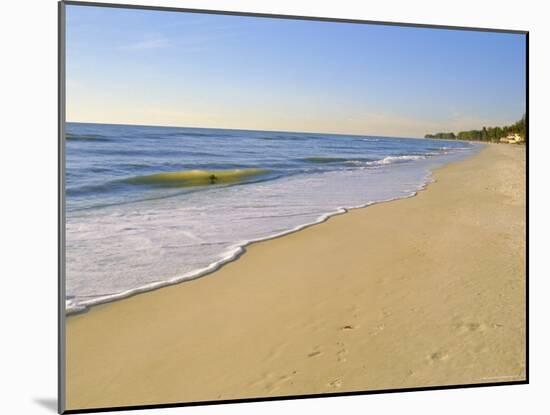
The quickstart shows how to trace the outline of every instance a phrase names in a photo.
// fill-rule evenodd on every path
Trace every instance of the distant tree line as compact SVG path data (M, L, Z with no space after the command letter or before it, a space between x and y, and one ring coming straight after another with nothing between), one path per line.
M456 134L453 132L442 132L434 134L426 134L424 138L454 139L465 140L472 140L492 142L497 142L502 138L507 136L510 134L518 134L526 141L526 118L525 113L520 120L509 126L499 127L484 127L480 130L461 131Z

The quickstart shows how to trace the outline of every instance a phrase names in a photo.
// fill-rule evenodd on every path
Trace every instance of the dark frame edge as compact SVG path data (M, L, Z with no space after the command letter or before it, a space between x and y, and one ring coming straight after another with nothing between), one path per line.
M529 290L529 205L529 161L530 135L529 88L529 40L530 34L528 30L525 34L525 88L526 94L525 98L526 136L526 178L525 176L526 184L526 213L525 243L525 297L526 301L525 308L525 328L526 332L525 345L525 369L526 383L529 383L529 343L529 297L530 299Z
M450 385L419 387L400 389L387 389L368 391L359 391L328 393L321 394L295 395L268 397L250 398L210 401L205 401L143 405L122 406L114 407L105 407L67 410L62 414L70 414L93 413L121 411L128 411L152 409L165 409L183 407L203 406L227 404L234 404L293 400L355 396L361 396L382 394L420 392L475 388L499 386L507 386L524 385L529 383L526 379L521 381L499 382L461 385Z
M412 23L384 21L374 21L357 19L339 18L334 18L319 16L309 16L276 14L234 11L206 9L183 8L163 6L155 6L110 3L87 1L67 0L62 2L67 5L131 9L176 12L239 16L244 17L255 17L294 20L301 20L365 24L391 26L411 27L433 29L474 31L515 34L528 34L526 30L491 28L473 27Z
M65 199L64 195L65 183L65 105L65 30L66 26L65 13L65 2L62 1L58 3L58 125L58 305L58 366L57 399L58 413L65 413L66 409L66 395L65 391L66 381L66 366L65 305Z

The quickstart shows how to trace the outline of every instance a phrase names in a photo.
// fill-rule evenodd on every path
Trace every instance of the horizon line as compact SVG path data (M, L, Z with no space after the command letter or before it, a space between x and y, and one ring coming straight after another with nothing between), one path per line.
M357 137L367 136L370 137L391 138L406 139L426 139L425 137L409 136L393 136L370 134L367 133L363 134L356 134L337 132L300 131L286 130L268 130L245 128L235 128L213 127L182 126L172 125L148 124L136 124L120 122L121 123L86 121L73 121L65 120L65 123L86 124L95 124L106 125L125 126L148 127L175 128L209 129L216 130L247 131L254 132L288 133L307 134L330 135L348 136Z

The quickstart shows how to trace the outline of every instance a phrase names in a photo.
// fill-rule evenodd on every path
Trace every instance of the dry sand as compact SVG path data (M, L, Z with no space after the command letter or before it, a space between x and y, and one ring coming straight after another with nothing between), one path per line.
M293 234L252 245L242 257L209 276L101 306L67 319L67 409L259 397L525 380L525 146L489 145L478 155L435 171L436 182L414 197L355 210Z

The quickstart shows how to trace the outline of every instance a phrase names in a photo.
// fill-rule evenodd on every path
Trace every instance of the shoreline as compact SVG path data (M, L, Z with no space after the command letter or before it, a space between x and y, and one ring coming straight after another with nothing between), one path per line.
M91 312L95 307L120 301L175 285L181 284L201 278L206 277L218 271L228 264L236 261L247 252L248 248L256 244L278 239L326 222L332 218L338 216L343 215L357 209L364 209L374 205L388 203L393 201L415 197L418 193L425 190L432 181L428 181L419 189L407 196L373 202L369 202L363 205L351 207L338 207L336 211L324 214L317 221L300 225L287 231L272 235L259 239L248 241L242 245L236 246L236 252L225 258L211 264L204 268L192 272L192 275L184 275L167 281L159 282L157 286L147 285L112 295L109 299L101 298L95 299L84 305L71 310L66 310L66 318L76 315Z
M442 166L431 173L434 180L411 197L376 203L326 218L333 218L278 237L247 244L247 255L226 263L206 278L199 278L96 306L87 313L71 314L67 321L67 408L82 408L293 395L471 383L491 383L499 376L507 382L525 379L524 343L524 253L520 231L525 228L524 149L488 145L474 156ZM504 285L498 275L510 276ZM491 249L479 244L480 240L491 244ZM490 210L503 204L502 212ZM452 235L450 244L442 235ZM460 231L455 221L467 229ZM507 301L505 309L498 301Z
M458 163L475 156L484 150L485 146L482 146L466 157L448 162L432 170L428 170L429 174L425 182L417 189L406 195L388 199L364 203L356 206L342 207L337 207L335 211L325 213L318 217L315 221L299 225L291 229L274 234L265 237L247 241L240 245L235 246L234 250L223 258L204 267L191 272L162 281L141 286L104 297L95 298L81 305L68 306L69 302L65 301L66 306L65 311L66 318L76 315L89 312L95 307L108 304L167 287L206 277L218 271L226 265L237 260L248 251L246 250L255 244L280 238L326 222L333 217L345 214L358 209L364 209L376 205L414 197L420 192L426 190L429 185L435 181L434 176L434 171L441 168ZM452 141L454 140L436 139L440 141ZM460 140L465 142L472 143L472 141Z

